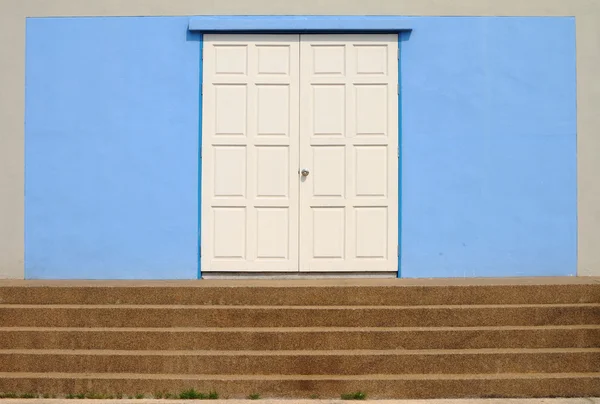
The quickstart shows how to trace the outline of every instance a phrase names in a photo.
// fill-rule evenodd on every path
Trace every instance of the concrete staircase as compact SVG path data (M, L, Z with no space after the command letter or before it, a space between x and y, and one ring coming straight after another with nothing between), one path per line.
M373 398L600 396L600 278L541 278L537 279L459 280L356 280L240 281L211 280L182 282L0 281L0 392L65 394L89 392L109 394L176 392L191 388L204 392L217 391L221 397L243 397L255 392L264 397L339 397L341 393L363 391Z

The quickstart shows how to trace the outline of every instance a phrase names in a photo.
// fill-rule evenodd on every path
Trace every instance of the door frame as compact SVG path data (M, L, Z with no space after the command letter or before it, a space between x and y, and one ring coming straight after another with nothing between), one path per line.
M198 212L197 229L198 233L197 246L198 279L202 278L201 258L202 200L202 119L203 97L202 93L203 77L203 35L208 33L215 34L241 34L245 33L282 34L307 34L311 33L362 34L385 33L398 35L398 80L399 84L398 93L398 149L399 153L398 170L398 256L397 277L401 278L401 262L402 178L402 68L402 43L411 37L410 18L397 16L232 16L223 15L221 16L200 16L190 18L188 30L198 35L199 49L199 67L198 158Z

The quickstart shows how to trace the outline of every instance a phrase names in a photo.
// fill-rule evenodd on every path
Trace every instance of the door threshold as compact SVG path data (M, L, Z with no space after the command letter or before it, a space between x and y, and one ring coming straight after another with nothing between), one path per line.
M387 272L296 272L292 273L280 272L202 272L201 279L324 279L347 278L397 278L397 271Z

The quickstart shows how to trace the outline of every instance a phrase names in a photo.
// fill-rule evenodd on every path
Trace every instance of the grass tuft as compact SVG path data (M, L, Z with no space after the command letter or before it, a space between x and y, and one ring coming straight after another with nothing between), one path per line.
M0 399L5 398L18 398L18 395L15 393L0 393Z
M207 399L208 397L206 394L199 392L194 389L188 389L190 390L185 390L180 393L179 395L179 399Z
M19 395L19 398L25 399L29 399L38 398L38 395L33 393L23 393Z
M259 393L252 393L248 395L248 399L253 400L257 400L261 398L261 397Z
M366 400L367 395L363 392L358 391L356 392L341 394L341 399L344 400Z
M102 394L91 392L89 392L85 394L85 398L88 399L104 399L106 398L104 394Z

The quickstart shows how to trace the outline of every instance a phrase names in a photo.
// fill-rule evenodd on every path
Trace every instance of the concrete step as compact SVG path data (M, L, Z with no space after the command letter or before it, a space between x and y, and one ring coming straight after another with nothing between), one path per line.
M5 281L0 287L0 303L9 304L145 304L214 305L276 305L301 306L320 305L329 306L372 305L403 306L407 305L516 304L600 303L600 291L594 278L522 278L512 279L480 280L476 279L436 280L377 279L279 280L247 281L224 280L179 281Z
M600 372L600 348L554 349L494 349L472 350L368 350L320 351L122 351L100 350L0 350L0 372L89 373L188 374L257 375L329 375L394 374L441 374L464 373L489 374L506 373L577 373Z
M177 392L191 388L205 392L216 390L224 397L244 397L253 392L265 397L338 397L342 392L363 391L375 398L506 397L585 396L600 395L600 281L595 278L558 279L427 281L363 280L148 282L62 282L4 281L0 283L0 392L35 392L53 394L92 392L110 394Z
M591 348L600 346L600 325L557 326L477 327L387 327L340 328L315 327L261 328L257 327L243 328L116 328L6 327L0 328L0 349L101 349L124 350L240 350L301 350L369 349L373 350L400 349L414 350L420 349L519 348Z
M555 397L591 397L600 396L600 373L527 373L508 374L376 375L342 376L338 375L280 375L276 376L220 375L184 375L47 373L0 373L0 392L36 392L54 394L89 392L112 394L119 392L126 394L165 392L177 392L191 388L204 392L217 391L222 398L240 398L252 393L259 393L261 397L302 398L318 395L322 398L339 397L341 393L360 391L365 392L372 398L404 398L423 399L443 397L448 398L475 397L546 397L550 394Z
M36 305L0 304L0 325L7 327L41 326L46 327L199 327L372 327L481 326L561 325L600 324L600 304L596 303L581 304L563 304L426 306L256 306L140 305Z

